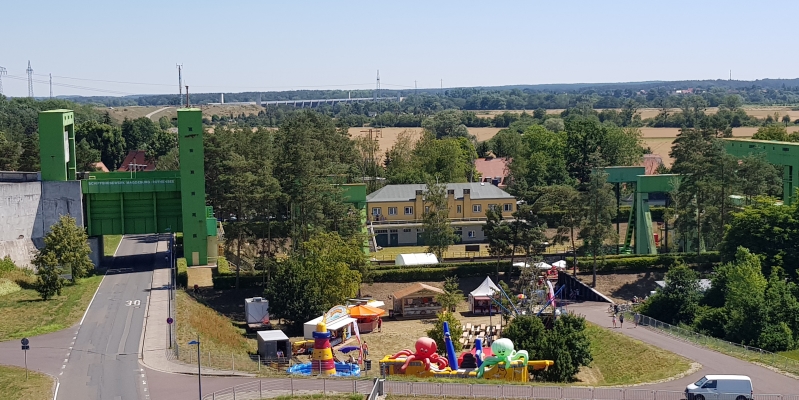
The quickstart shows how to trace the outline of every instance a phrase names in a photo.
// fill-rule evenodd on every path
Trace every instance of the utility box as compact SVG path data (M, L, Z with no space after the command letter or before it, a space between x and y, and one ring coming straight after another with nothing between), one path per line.
M245 298L245 307L246 321L249 328L253 330L264 329L270 326L269 311L269 301L261 297Z

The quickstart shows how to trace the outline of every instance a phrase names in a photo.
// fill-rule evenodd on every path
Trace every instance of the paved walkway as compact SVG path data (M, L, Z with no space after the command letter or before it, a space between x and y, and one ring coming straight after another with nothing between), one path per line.
M168 267L167 254L168 241L160 241L156 253L156 268L153 273L151 289L145 317L145 327L142 351L140 355L142 363L148 368L161 372L189 374L197 375L197 366L180 363L169 359L167 355L173 351L169 349L169 327L166 320L169 316L170 293L169 288L171 271ZM202 368L202 375L231 376L252 376L251 374L229 371L224 371Z

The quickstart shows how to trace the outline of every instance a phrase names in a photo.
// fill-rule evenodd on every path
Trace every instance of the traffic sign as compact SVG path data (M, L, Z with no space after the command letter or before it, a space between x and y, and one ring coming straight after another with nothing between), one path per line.
M29 350L30 348L30 346L28 345L22 345L21 348L22 346L22 350Z
M29 344L29 340L27 338L23 338L22 340L21 338L21 343L23 346L27 346Z
M175 321L170 317L168 317L166 321L167 321L167 324L171 324Z

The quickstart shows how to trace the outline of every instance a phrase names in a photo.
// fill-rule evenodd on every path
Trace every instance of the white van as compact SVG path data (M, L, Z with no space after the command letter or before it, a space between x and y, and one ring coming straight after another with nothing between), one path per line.
M696 382L688 385L685 390L686 400L752 400L753 394L753 388L751 380L748 376L738 375L706 375Z

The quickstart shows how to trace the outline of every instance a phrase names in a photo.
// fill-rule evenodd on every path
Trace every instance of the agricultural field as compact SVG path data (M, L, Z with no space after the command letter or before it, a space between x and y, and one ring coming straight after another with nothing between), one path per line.
M117 123L121 123L125 118L132 119L141 118L166 106L123 106L121 107L99 107L98 109L101 113L108 112L111 119ZM236 116L242 113L247 115L252 114L256 114L264 108L254 105L232 105L197 105L203 112L203 116L209 118L213 115L226 116ZM156 121L163 116L171 118L177 118L177 109L172 107L152 115L150 118Z

